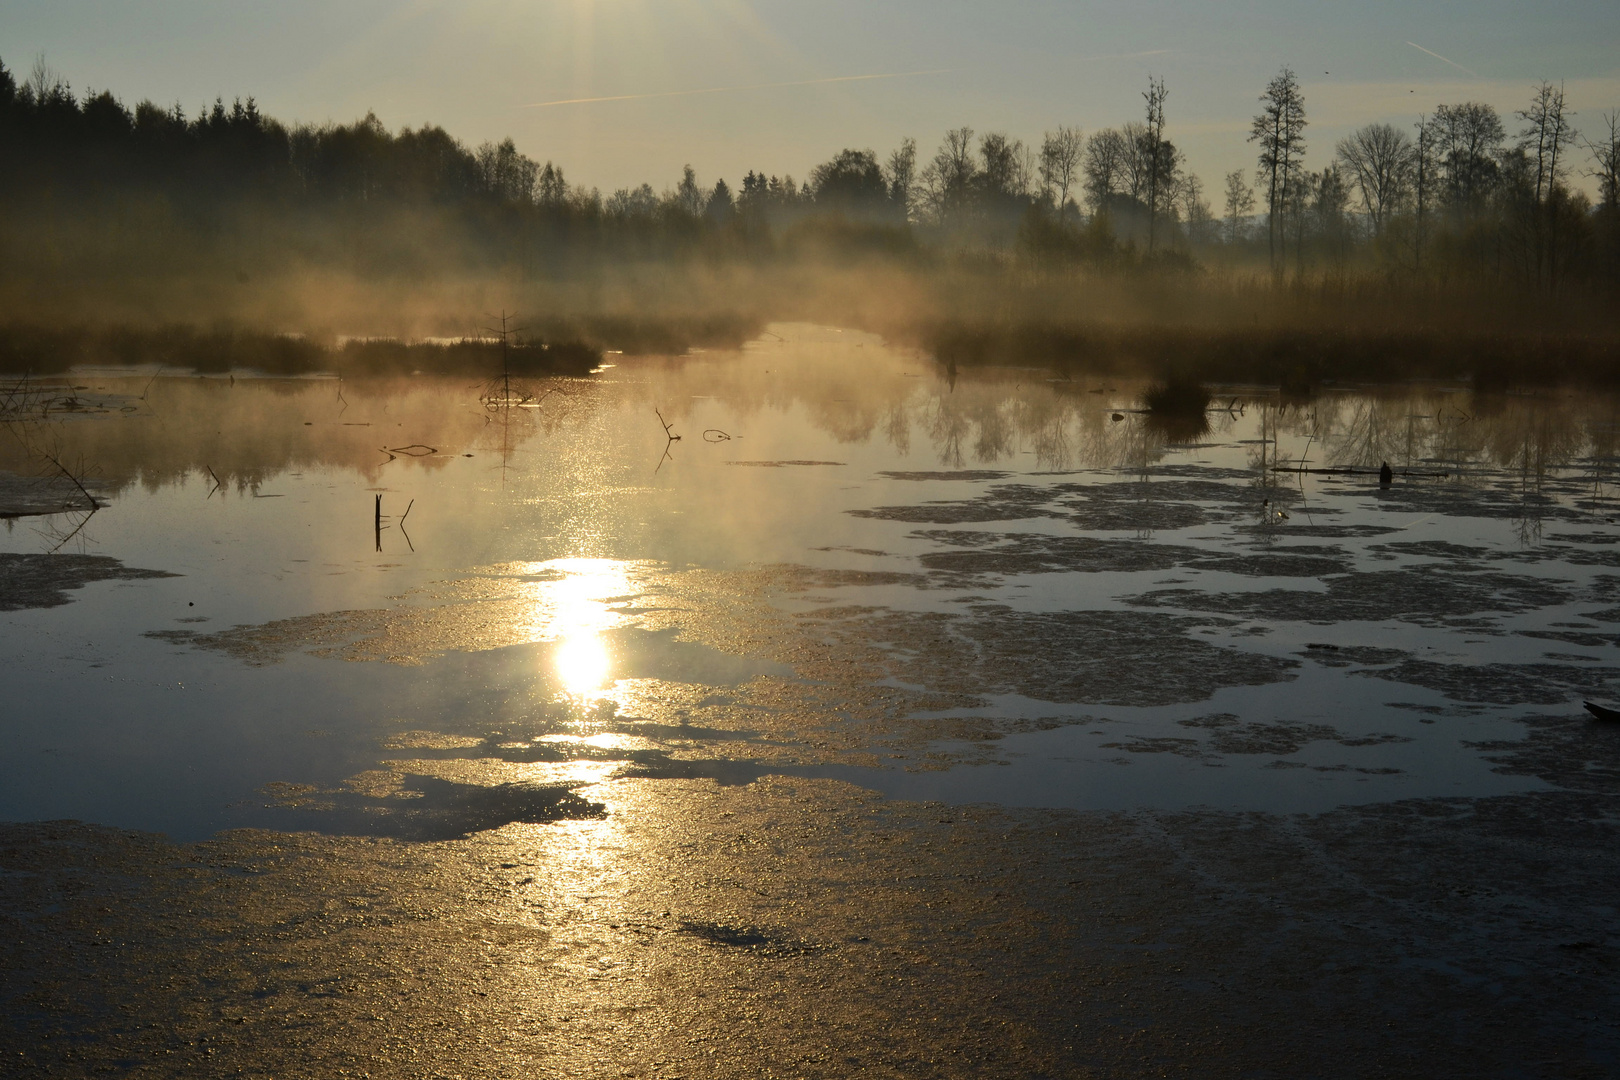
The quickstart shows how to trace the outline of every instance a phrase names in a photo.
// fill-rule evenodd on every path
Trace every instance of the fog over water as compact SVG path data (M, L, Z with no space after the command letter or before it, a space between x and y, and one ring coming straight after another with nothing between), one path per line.
M1620 890L1620 107L1603 4L1545 12L1217 9L915 5L451 4L125 5L0 5L0 1074L159 1077L1000 1078L1595 1077L1620 1073L1613 898Z
M165 576L57 587L51 606L8 616L14 700L26 701L0 813L13 818L78 817L197 838L237 825L389 832L388 814L316 797L374 775L558 783L585 794L620 775L825 776L909 798L1073 808L1212 807L1296 811L1424 796L1536 791L1542 782L1497 771L1501 748L1521 737L1516 721L1614 686L1612 607L1615 400L1606 395L1487 396L1456 385L1326 389L1305 400L1255 386L1218 387L1192 433L1165 433L1130 380L1059 380L1032 368L958 374L858 333L784 323L739 352L615 361L590 378L528 380L515 407L488 397L486 384L441 375L362 380L163 376L89 368L35 393L76 396L73 408L17 422L2 463L14 481L64 485L41 454L75 463L103 508L7 520L6 551L101 556ZM849 702L830 715L806 713L833 655ZM793 663L802 649L827 652L806 670ZM434 748L436 765L401 751Z

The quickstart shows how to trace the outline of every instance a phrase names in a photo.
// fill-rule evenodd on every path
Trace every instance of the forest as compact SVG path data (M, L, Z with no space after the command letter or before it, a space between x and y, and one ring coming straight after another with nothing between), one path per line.
M40 59L22 80L0 63L0 322L120 321L244 325L279 331L426 333L465 328L469 312L505 304L594 326L660 317L723 325L731 338L749 321L801 317L895 329L909 320L925 345L970 339L961 321L1080 326L1256 324L1473 326L1482 310L1500 327L1610 338L1620 269L1620 111L1575 119L1558 84L1527 86L1524 107L1508 117L1482 102L1439 103L1409 127L1372 123L1330 146L1311 141L1302 86L1287 67L1261 86L1249 139L1256 167L1206 185L1176 145L1166 82L1150 78L1139 117L1098 131L1059 126L1032 145L1002 133L951 129L929 157L909 138L887 153L843 148L801 179L765 168L708 183L691 166L661 190L648 183L607 193L568 182L561 165L525 156L510 139L471 148L437 125L391 131L375 114L348 124L290 125L262 113L251 96L191 112L145 100L131 108L109 90L80 94Z

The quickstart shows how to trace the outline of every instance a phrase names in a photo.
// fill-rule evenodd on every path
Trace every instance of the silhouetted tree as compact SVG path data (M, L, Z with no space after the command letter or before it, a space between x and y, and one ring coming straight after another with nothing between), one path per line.
M1585 173L1598 181L1600 207L1612 212L1620 211L1620 110L1611 110L1601 115L1605 126L1596 139L1589 137L1583 140L1592 160L1592 167Z
M1347 212L1350 200L1350 189L1337 165L1331 163L1315 178L1313 208L1316 228L1329 255L1337 266L1342 267L1348 258L1351 237Z
M569 186L560 167L555 166L549 160L539 172L534 190L536 198L540 205L556 210L564 207L569 195Z
M1039 156L1039 172L1044 194L1051 199L1060 217L1065 217L1071 204L1071 192L1078 178L1085 143L1079 128L1060 126L1056 130L1044 133Z
M683 167L683 176L672 195L673 205L680 211L691 217L697 217L703 212L707 200L697 184L695 172L690 164Z
M488 142L481 145L475 154L486 191L499 199L514 202L527 203L533 199L540 166L534 161L519 153L512 139L507 138L498 145Z
M1143 163L1142 196L1148 211L1148 249L1150 253L1155 249L1158 222L1173 203L1179 169L1179 153L1164 137L1165 120L1164 105L1167 95L1163 80L1150 77L1148 90L1142 94L1146 104L1146 120L1142 134L1139 138L1139 154Z
M1215 228L1210 205L1203 197L1203 183L1196 174L1184 173L1177 186L1177 207L1185 223L1189 242L1196 245L1208 243Z
M1415 153L1411 138L1397 128L1385 123L1367 124L1339 142L1337 149L1338 160L1349 170L1358 191L1374 237L1381 236L1390 217L1402 207L1408 195L1415 163Z
M971 201L977 175L977 168L972 150L973 130L966 126L948 131L939 149L920 175L922 194L934 219L943 224L967 207Z
M57 266L51 273L144 274L239 273L250 264L331 265L380 274L430 273L463 264L574 274L583 260L680 259L691 253L768 259L795 224L826 211L883 223L884 228L820 229L829 244L874 242L899 251L913 219L923 239L1017 250L1040 261L1111 263L1131 257L1139 237L1149 251L1213 235L1201 186L1167 136L1164 83L1150 79L1144 117L1089 136L1061 126L1031 148L1003 133L953 129L927 164L908 138L883 162L870 150L847 150L815 170L807 184L751 169L735 191L723 181L701 188L690 165L662 196L645 184L602 195L570 185L555 162L539 165L508 139L469 148L438 126L389 130L375 114L347 124L288 126L262 114L254 98L215 99L195 112L145 101L128 108L111 90L79 94L41 59L24 80L0 63L0 234L7 265ZM1494 109L1479 103L1442 106L1419 122L1416 140L1387 125L1367 125L1338 144L1335 164L1312 176L1303 170L1305 109L1297 80L1286 67L1269 84L1249 136L1259 144L1272 267L1282 273L1291 241L1300 271L1313 256L1347 267L1361 238L1418 273L1562 282L1574 275L1620 274L1620 114L1607 115L1608 133L1583 139L1600 199L1595 211L1568 182L1573 122L1560 86L1539 83L1511 143ZM1225 178L1225 237L1236 244L1255 206L1242 172ZM1078 198L1091 210L1083 227L1068 214ZM1346 213L1352 192L1364 218Z
M1022 159L1022 143L1003 134L991 132L981 137L980 152L982 167L977 177L983 195L990 201L997 202L1024 195L1027 187L1027 174Z
M1413 235L1413 270L1422 273L1424 252L1429 237L1432 217L1437 200L1439 180L1438 143L1437 129L1431 117L1420 117L1416 124L1417 134L1413 149L1412 171L1415 212Z
M61 75L48 65L43 55L36 57L29 77L22 88L25 103L30 102L35 110L46 118L76 126L77 104L73 96L70 85Z
M889 188L873 151L845 149L830 161L816 167L808 178L817 206L854 217L885 218L890 215L891 202Z
M1516 113L1527 125L1519 132L1519 146L1531 156L1535 164L1535 196L1538 203L1544 203L1549 198L1552 188L1560 182L1567 169L1563 154L1573 133L1568 118L1574 114L1566 110L1563 85L1553 88L1551 82L1543 81L1537 87L1530 106Z
M634 189L618 189L607 201L604 211L611 216L623 219L636 218L648 218L655 214L659 205L658 197L650 185L645 183Z
M1535 246L1536 273L1539 280L1545 272L1548 287L1555 286L1559 260L1559 210L1568 196L1561 183L1567 170L1566 152L1573 132L1568 119L1574 114L1566 109L1564 89L1544 80L1538 84L1530 105L1516 113L1526 125L1519 133L1518 147L1533 164L1537 242Z
M1584 173L1598 182L1599 204L1595 216L1600 268L1612 279L1620 279L1620 110L1611 110L1602 114L1603 125L1597 137L1582 140L1590 155L1591 165Z
M1254 190L1247 184L1243 170L1234 170L1225 176L1225 218L1227 225L1227 242L1232 245L1239 239L1243 224L1252 213L1255 206Z
M1505 131L1495 108L1484 103L1465 103L1454 106L1440 105L1432 117L1441 181L1448 205L1459 215L1472 216L1479 212L1499 175L1498 155L1505 139Z
M1111 196L1127 191L1129 186L1126 176L1132 151L1130 141L1120 130L1109 128L1094 133L1087 141L1083 164L1083 189L1094 214L1105 205Z
M891 153L885 175L888 184L890 199L901 221L910 221L913 208L913 190L916 180L916 141L910 137L903 139L899 147Z
M1289 230L1293 234L1295 257L1295 273L1297 278L1303 278L1305 267L1305 240L1311 225L1311 211L1315 202L1320 180L1320 175L1302 169L1288 187L1288 202L1283 208L1282 220L1285 224L1284 243L1285 249Z
M1261 96L1262 110L1253 120L1249 140L1260 143L1259 176L1267 194L1269 248L1273 269L1277 271L1277 240L1279 212L1295 201L1292 189L1303 172L1302 162L1305 151L1304 130L1306 121L1303 96L1296 75L1286 66L1271 81Z
M724 180L719 179L706 201L705 214L711 221L721 224L729 223L735 215L734 200L730 189Z
M1150 145L1146 126L1137 120L1122 124L1120 132L1125 141L1124 152L1121 160L1122 170L1122 193L1141 206L1145 217L1145 198L1149 168L1149 157L1147 152Z

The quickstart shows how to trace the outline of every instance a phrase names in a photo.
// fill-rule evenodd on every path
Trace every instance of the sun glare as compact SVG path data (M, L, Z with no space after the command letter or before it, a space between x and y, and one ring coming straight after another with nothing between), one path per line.
M588 699L603 690L611 671L611 657L606 646L596 634L585 634L564 640L554 653L554 665L557 676L568 694Z
M564 693L577 698L594 698L611 688L614 681L614 653L606 633L625 624L626 618L614 605L638 591L630 576L636 564L604 559L564 559L534 565L536 574L557 576L534 582L529 632L535 641L556 643L550 654L553 674Z

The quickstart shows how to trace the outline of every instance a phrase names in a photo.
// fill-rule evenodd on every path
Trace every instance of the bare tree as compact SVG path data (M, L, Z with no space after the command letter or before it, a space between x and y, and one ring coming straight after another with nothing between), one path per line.
M606 201L604 210L608 216L620 218L649 217L656 211L659 199L649 184L644 183L635 189L623 188L615 191Z
M1060 217L1066 215L1071 199L1071 191L1078 177L1084 145L1081 129L1060 126L1054 131L1045 133L1039 156L1039 175L1044 191L1052 197Z
M508 201L526 203L533 199L540 169L539 164L518 152L512 139L508 138L498 145L487 141L479 147L475 156L486 190Z
M1337 164L1330 164L1319 174L1315 187L1314 209L1318 231L1336 265L1342 266L1347 259L1350 241L1350 230L1347 215L1351 191Z
M1413 236L1414 272L1422 273L1423 253L1430 225L1430 219L1436 200L1439 173L1438 156L1438 135L1434 119L1421 116L1416 124L1418 134L1414 146L1412 171L1415 215Z
M885 178L888 183L890 198L902 220L909 220L912 208L913 188L915 184L916 141L908 137L903 140L899 148L892 152L889 158Z
M1535 162L1535 191L1538 204L1545 203L1567 167L1560 159L1573 133L1567 118L1575 114L1566 110L1563 84L1554 89L1550 82L1542 81L1537 87L1529 107L1516 113L1527 125L1519 133L1519 147L1532 155Z
M1516 113L1527 124L1518 134L1518 148L1534 161L1535 174L1534 187L1537 208L1538 232L1545 233L1535 247L1538 280L1544 266L1549 288L1556 284L1558 261L1558 204L1556 196L1563 174L1568 170L1563 153L1574 134L1568 120L1574 114L1566 109L1563 84L1555 88L1544 79L1538 85L1529 107Z
M1295 251L1295 276L1302 278L1305 270L1305 241L1308 227L1313 223L1313 213L1321 183L1321 174L1301 170L1300 174L1288 186L1288 202L1284 210L1283 221L1293 230ZM1284 239L1285 247L1287 238L1285 228Z
M1380 236L1390 218L1404 203L1410 188L1414 163L1414 149L1411 138L1402 131L1384 122L1366 125L1338 143L1337 157L1349 172L1358 190L1374 236Z
M1177 202L1185 224L1189 242L1195 244L1205 244L1214 230L1210 204L1203 198L1203 183L1197 175L1189 172L1183 175L1177 187Z
M1620 110L1612 110L1601 115L1606 128L1595 141L1589 138L1583 140L1592 158L1592 167L1584 173L1598 181L1600 206L1612 215L1620 211Z
M39 52L35 57L29 76L20 89L25 101L30 100L40 106L72 100L71 87L60 73L49 65L44 54Z
M1023 146L1020 140L1010 138L1002 133L993 132L983 135L980 142L980 154L983 164L979 178L986 194L992 198L1000 197L1024 195L1023 186L1027 181L1023 166Z
M1146 165L1145 200L1149 217L1148 252L1153 252L1156 241L1158 220L1172 204L1179 162L1175 148L1163 137L1165 126L1164 103L1168 95L1162 79L1150 77L1148 90L1143 93L1146 106L1146 119L1141 151Z
M1259 175L1267 196L1269 250L1273 269L1277 270L1277 237L1280 211L1284 211L1293 199L1292 187L1299 181L1305 149L1303 132L1306 124L1303 96L1296 75L1286 65L1271 81L1260 98L1263 110L1253 118L1249 140L1260 142Z
M978 172L972 148L973 130L965 126L947 132L943 143L919 177L922 194L935 218L943 221L964 207L969 200Z
M537 201L542 205L553 208L560 208L567 202L570 192L570 187L564 176L563 169L548 161L540 171L534 187Z
M1102 209L1109 197L1128 188L1126 174L1131 153L1130 142L1122 131L1110 128L1095 132L1087 141L1082 169L1083 177L1082 186L1088 203L1094 213Z
M1140 122L1132 121L1121 125L1120 134L1124 141L1124 151L1120 160L1121 168L1121 192L1140 201L1145 196L1149 166L1149 161L1147 153L1148 141L1146 126Z
M1021 198L1033 198L1040 181L1040 165L1038 153L1020 140L1015 140L1015 187Z
M1500 172L1498 155L1505 138L1505 131L1496 110L1488 104L1469 102L1453 106L1442 105L1437 108L1431 121L1436 139L1437 160L1447 199L1455 210L1467 213L1477 211L1494 186Z
M1242 224L1254 210L1255 198L1253 189L1247 184L1243 170L1235 170L1227 174L1225 181L1225 218L1227 225L1227 243L1235 243L1238 238Z

